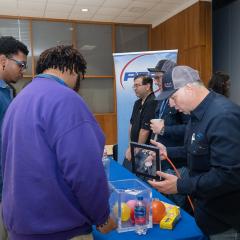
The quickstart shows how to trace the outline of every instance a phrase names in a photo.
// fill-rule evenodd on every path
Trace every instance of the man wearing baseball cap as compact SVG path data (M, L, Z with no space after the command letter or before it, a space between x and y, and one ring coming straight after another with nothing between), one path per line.
M195 209L194 214L198 225L202 230L211 240L220 239L240 239L240 207L239 203L240 199L240 114L240 107L221 95L207 89L201 81L197 71L187 66L176 66L172 72L172 86L162 92L160 99L169 98L170 105L175 107L179 111L190 114L190 120L188 124L185 136L185 145L182 147L173 147L165 148L162 144L152 141L152 143L160 148L162 156L166 158L166 154L170 159L174 156L186 156L188 161L189 174L184 175L181 179L173 175L160 172L157 174L162 177L164 181L158 182L149 181L149 183L159 191L165 194L187 194L192 197Z
M153 78L155 83L158 87L160 92L162 91L162 78L164 74L165 73L171 71L176 65L176 63L171 60L167 59L163 59L159 61L155 67L156 68L147 68L148 70L151 74Z
M158 103L156 108L155 115L155 119L152 119L150 126L153 132L152 139L154 139L168 147L179 146L183 146L184 142L184 136L186 127L189 117L182 113L174 109L174 107L170 107L168 99L161 99L160 100L158 96L156 99ZM171 74L172 70L177 64L171 60L163 59L158 62L155 68L148 68L148 69L153 77L156 85L159 87L160 93L165 90L171 80ZM179 206L187 210L189 205L186 201L186 197L178 194L170 195L168 197ZM178 169L181 174L184 174L186 165L186 157L177 157L172 159L173 162ZM173 171L171 167L166 160L161 163L161 170L168 173L172 173ZM164 121L156 121L156 119L161 119Z

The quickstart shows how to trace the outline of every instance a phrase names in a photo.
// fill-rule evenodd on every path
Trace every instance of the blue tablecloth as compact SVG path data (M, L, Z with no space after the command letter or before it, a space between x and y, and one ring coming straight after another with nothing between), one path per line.
M183 210L181 210L181 215L182 217L173 230L164 230L159 228L159 225L153 225L153 229L148 229L147 235L143 236L138 236L135 232L117 233L117 231L113 231L105 235L100 233L94 229L93 234L95 240L133 240L137 239L146 240L177 240L181 239L190 240L202 240L207 239L203 234L196 224L195 219ZM114 180L133 179L137 177L131 173L124 168L115 161L111 160L110 167L110 180ZM170 202L169 200L155 190L153 189L152 194L153 192L153 197L158 198L166 202Z

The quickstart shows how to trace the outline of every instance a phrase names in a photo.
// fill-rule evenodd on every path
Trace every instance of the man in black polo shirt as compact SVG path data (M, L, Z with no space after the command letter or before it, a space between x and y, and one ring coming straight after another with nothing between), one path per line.
M151 77L142 75L139 75L134 78L133 90L134 89L136 95L139 99L135 101L130 121L130 125L129 130L130 141L140 143L149 144L151 134L150 127L150 121L153 117L154 119L156 105L155 96L153 92L153 81ZM126 151L125 158L123 164L123 166L132 171L131 161L131 157L130 146Z
M180 179L173 175L161 172L157 172L164 180L160 182L149 181L149 183L159 191L166 194L173 194L178 193L191 195L195 209L194 214L198 225L206 235L210 236L210 240L229 239L240 239L240 156L240 107L223 96L208 90L201 82L197 71L187 66L177 66L172 70L173 89L168 91L163 92L161 97L165 98L169 97L170 105L180 111L190 115L190 120L187 126L184 147L172 147L165 148L159 143L151 141L155 145L161 149L162 158L168 155L169 158L179 156L186 156L188 161L189 174L185 175Z

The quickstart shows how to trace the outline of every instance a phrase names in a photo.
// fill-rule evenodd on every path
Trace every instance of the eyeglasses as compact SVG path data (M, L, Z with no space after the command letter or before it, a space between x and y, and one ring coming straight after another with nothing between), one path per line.
M27 69L27 63L24 61L19 61L15 59L11 58L8 59L11 60L15 62L20 68L22 70L23 70Z
M163 76L164 75L155 75L151 77L155 80L161 80Z
M131 87L134 89L137 88L141 86L143 86L143 84L135 84Z

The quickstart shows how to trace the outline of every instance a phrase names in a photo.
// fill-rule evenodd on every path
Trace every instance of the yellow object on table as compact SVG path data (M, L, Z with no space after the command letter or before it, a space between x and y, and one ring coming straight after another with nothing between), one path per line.
M168 229L172 230L178 221L181 217L180 212L180 208L177 206L163 202L166 208L166 215L160 222L160 228L164 229Z

